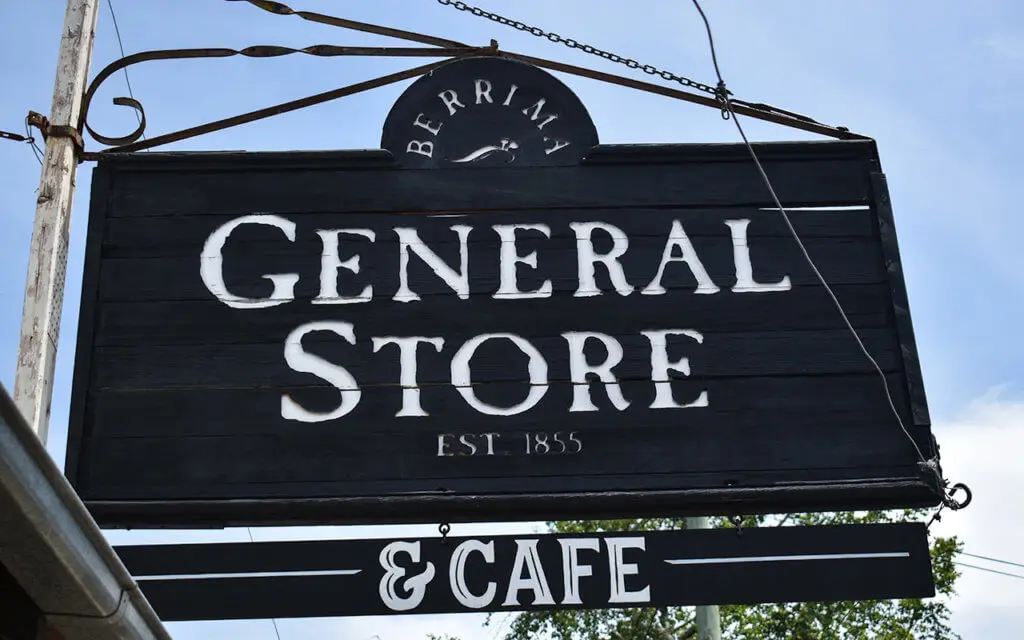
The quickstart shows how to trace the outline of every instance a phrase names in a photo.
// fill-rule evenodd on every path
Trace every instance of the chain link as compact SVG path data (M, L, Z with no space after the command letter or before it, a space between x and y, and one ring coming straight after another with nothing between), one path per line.
M554 43L560 43L570 48L580 50L588 54L595 55L615 63L622 64L631 69L640 70L647 74L657 76L667 81L675 82L687 87L720 97L720 90L714 86L695 81L691 79L677 75L649 64L642 64L635 60L618 55L552 32L547 32L541 29L482 9L468 4L460 0L437 0L441 5L450 6L458 10L468 12L475 16L485 18L503 25L511 27L538 37L542 37Z

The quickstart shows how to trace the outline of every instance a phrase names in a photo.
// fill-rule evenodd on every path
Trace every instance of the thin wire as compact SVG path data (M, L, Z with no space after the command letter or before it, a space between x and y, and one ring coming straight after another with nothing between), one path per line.
M960 566L979 570L1000 575L1011 577L1024 580L1024 575L996 570L965 563L954 561L954 564Z
M709 42L711 55L714 68L718 79L721 84L724 84L723 77L718 64L716 50L714 43L713 36L709 21L706 16L701 6L697 0L693 0L694 4L700 15L705 25Z
M32 134L28 116L25 117L25 126L26 136L29 140L34 155L41 166L43 165L43 154L37 145Z
M937 476L941 487L944 483L937 468L926 459L921 449L907 428L895 404L884 372L866 347L834 292L814 262L791 221L788 213L781 203L766 173L733 109L727 93L720 91L719 96L724 108L731 117L737 129L789 231L794 239L811 269L828 294L860 349L881 378L886 397L893 414L902 430L912 444L924 466L932 470ZM704 22L708 35L712 58L720 88L724 89L725 83L718 65L710 24L698 0L692 0Z
M277 621L276 619L272 618L271 620L275 633L276 639L281 640L281 637ZM246 527L246 530L251 543L255 542L252 532L251 527Z
M1024 568L1024 564L994 558L970 553L961 551L959 555L967 556L969 557L1007 565Z
M112 0L107 0L108 7L110 12L122 59L125 57L125 53L121 36L115 12L112 4ZM134 100L134 96L129 77L127 68L126 66L123 70L125 78L128 92L130 97ZM142 122L141 117L137 110L134 110L140 126ZM142 137L145 141L145 135L143 132Z

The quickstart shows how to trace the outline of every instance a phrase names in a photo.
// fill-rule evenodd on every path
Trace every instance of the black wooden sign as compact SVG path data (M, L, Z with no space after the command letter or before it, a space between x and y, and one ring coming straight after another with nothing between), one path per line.
M67 468L71 481L102 524L133 526L562 518L935 505L933 478L919 470L917 454L891 411L881 382L777 212L744 147L737 145L615 145L589 148L580 162L543 165L517 160L404 166L417 147L395 133L392 151L142 154L104 157L94 175ZM905 425L927 457L934 452L886 187L873 142L765 143L755 147L797 231L880 368ZM464 114L462 106L441 126L448 93L422 111L439 138ZM588 143L586 126L558 129L561 141ZM480 149L454 133L444 157ZM458 99L467 107L482 70L474 69ZM540 88L517 113L530 123ZM499 101L496 75L489 94Z
M471 538L245 543L120 547L116 550L162 620L189 620L311 617L564 609L584 609L808 601L833 601L932 597L934 590L925 526L918 523L748 529L739 534L735 529L587 534L581 535L484 536Z

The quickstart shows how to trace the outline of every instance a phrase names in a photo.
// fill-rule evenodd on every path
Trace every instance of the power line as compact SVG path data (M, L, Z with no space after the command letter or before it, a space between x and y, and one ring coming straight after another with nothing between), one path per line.
M1017 567L1024 568L1024 564L1008 561L961 551L959 555L967 556L969 557L988 561Z
M937 468L937 461L926 459L921 449L907 428L897 409L885 374L875 358L870 353L835 293L816 265L795 228L787 211L783 206L770 180L734 111L724 79L719 67L711 26L699 0L692 0L704 23L706 29L711 56L718 82L716 93L721 103L723 118L732 119L750 155L782 218L809 266L831 299L840 316L862 352L879 376L890 408L897 422L918 455L922 467L930 470L935 474L940 486L946 485ZM948 496L944 496L944 503L949 502Z
M124 59L125 53L122 40L115 12L112 4L112 0L107 0L108 7L110 12L118 43L121 56ZM127 67L122 69L125 77L127 89L130 97L134 100L134 96L129 77ZM135 110L136 117L140 125L142 124L141 115ZM145 140L145 133L141 137Z
M1024 575L996 570L966 563L958 562L954 561L954 564L960 566L979 570L1000 575L1011 577L1024 580Z

